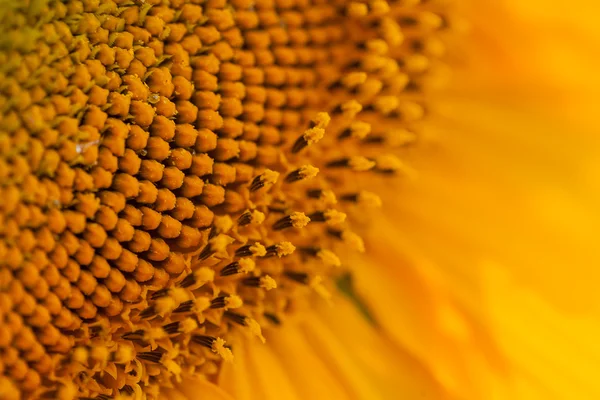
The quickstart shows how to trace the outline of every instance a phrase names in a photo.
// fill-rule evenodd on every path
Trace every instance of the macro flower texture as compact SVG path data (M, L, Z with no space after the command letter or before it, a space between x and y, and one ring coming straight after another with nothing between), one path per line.
M534 0L0 0L0 399L119 400L399 399L600 399L596 373L600 365L600 301L596 298L598 255L595 233L599 224L600 133L594 117L594 100L600 92L600 38L593 15L594 1L575 0L570 8Z

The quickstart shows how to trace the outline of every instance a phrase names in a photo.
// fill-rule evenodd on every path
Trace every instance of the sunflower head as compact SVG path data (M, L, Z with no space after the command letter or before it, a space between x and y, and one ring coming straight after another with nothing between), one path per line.
M409 171L394 154L413 141L426 108L427 84L442 55L445 5L430 1L179 0L9 1L0 14L0 365L4 375L0 384L9 399L16 396L56 398L138 396L142 389L149 399L181 377L203 375L211 379L236 353L227 342L232 329L265 340L262 331L278 324L312 295L330 298L348 252L365 250L361 237L351 230L349 216L382 203L378 196L365 190L365 183L378 177Z

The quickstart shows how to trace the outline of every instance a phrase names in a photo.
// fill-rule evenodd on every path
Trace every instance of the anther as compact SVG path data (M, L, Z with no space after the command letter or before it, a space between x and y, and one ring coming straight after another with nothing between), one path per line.
M360 172L367 171L373 168L376 164L374 161L370 160L365 157L361 156L353 156L351 157L338 159L327 163L327 167L334 168L350 168L355 171Z
M226 342L221 338L209 336L195 335L191 337L192 342L193 342L208 348L215 353L221 356L223 360L229 362L233 360L233 355L230 349L226 346Z
M334 115L340 113L343 117L347 119L351 119L355 118L357 114L361 112L363 108L359 102L355 100L351 100L338 105L333 111Z
M325 211L318 211L313 213L309 215L310 220L316 222L325 222L330 225L336 225L340 224L344 222L346 218L346 214L334 209L330 209Z
M266 251L265 257L269 257L276 256L280 258L291 254L295 251L296 247L290 242L285 241L274 245L269 246Z
M226 310L229 309L242 307L243 303L242 299L236 295L227 295L225 296L221 296L214 298L211 302L210 308L217 309L221 308Z
M201 267L194 270L181 281L178 286L182 288L186 288L190 290L194 290L200 287L206 283L212 281L214 278L214 270L207 267Z
M315 189L311 189L307 191L307 196L310 198L318 199L322 201L327 205L333 205L337 204L337 199L335 193L331 190Z
M256 242L250 245L245 245L238 248L235 252L235 257L248 257L252 256L259 257L265 256L267 252L264 246L260 242Z
M338 267L341 266L341 262L339 258L333 252L329 250L316 247L303 247L301 249L303 253L311 256L319 258L325 265Z
M268 291L276 288L277 286L276 282L273 278L268 275L263 275L265 276L260 276L247 278L241 281L244 285L252 287L262 288Z
M347 245L356 250L360 252L364 252L365 248L363 239L355 233L347 230L328 229L327 232L330 235L342 241Z
M173 313L184 313L193 312L197 314L201 313L209 308L211 303L209 298L205 297L198 297L194 300L190 300L183 302L174 310L173 309Z
M244 226L250 224L261 224L265 219L265 214L257 210L253 210L251 211L247 211L242 214L238 219L238 222L237 220L239 226Z
M208 244L206 246L200 254L199 257L200 260L204 260L218 253L222 253L227 247L230 244L235 240L227 235L220 234L215 237L209 240Z
M364 139L371 131L371 124L361 121L355 121L350 124L350 126L341 132L338 137L339 139L343 139L351 137L359 139Z
M235 313L228 311L224 313L224 316L230 319L234 322L238 324L249 328L250 333L256 336L264 343L266 339L262 335L260 326L254 319Z
M149 361L153 363L160 363L163 353L162 353L158 351L149 351L147 352L141 352L137 353L137 358L142 360Z
M306 226L310 222L310 218L305 215L304 213L300 212L294 212L288 216L282 218L273 224L273 230L280 230L292 227L297 228L301 228Z
M371 192L365 191L361 191L361 192L342 195L340 198L343 201L355 203L372 207L381 207L382 201L381 203L381 198L377 195Z
M326 113L318 113L316 117L312 120L309 128L297 139L292 148L292 153L297 153L309 145L315 144L322 139L325 133L325 129L328 125L330 121L330 116Z
M239 260L231 263L227 265L221 270L220 275L223 276L227 276L239 273L247 273L253 271L255 267L255 264L253 260L249 258L242 258Z
M197 329L198 325L194 319L189 318L181 321L176 321L162 326L162 329L169 335L174 335L184 333L189 333Z
M376 165L375 170L382 173L387 173L389 174L394 173L400 170L410 173L410 171L400 159L393 155L379 155L375 161Z
M319 169L311 165L305 165L291 172L286 176L285 181L288 183L290 183L306 179L314 178L318 173Z
M250 191L254 192L262 188L267 184L271 184L271 185L275 183L279 177L279 173L268 169L266 169L262 174L255 177L252 182L250 186Z

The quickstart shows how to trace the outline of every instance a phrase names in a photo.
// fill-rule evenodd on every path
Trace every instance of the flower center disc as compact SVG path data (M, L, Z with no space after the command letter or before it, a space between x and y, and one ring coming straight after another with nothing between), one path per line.
M328 299L347 252L365 250L361 238L350 230L348 215L360 214L365 207L381 205L380 197L362 189L374 177L408 170L393 153L415 139L415 129L423 116L425 95L444 48L440 37L446 25L441 13L445 7L434 1L254 0L151 0L13 1L0 10L0 370L5 376L0 385L33 398L119 397L144 392L150 399L177 377L201 374L212 378L235 353L226 343L231 329L245 331L264 340L260 329L277 324L311 293Z

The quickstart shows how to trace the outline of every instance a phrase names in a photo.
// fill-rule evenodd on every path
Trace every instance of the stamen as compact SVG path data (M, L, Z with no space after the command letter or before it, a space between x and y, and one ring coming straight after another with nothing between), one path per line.
M307 191L307 197L313 198L321 200L326 205L331 206L337 204L337 199L335 194L332 190L312 189Z
M163 353L162 353L158 351L151 351L147 352L138 352L137 354L137 358L155 363L159 363L162 357Z
M250 186L250 192L254 192L262 188L266 185L271 185L277 182L279 176L278 172L267 169L260 175L255 177L252 182Z
M350 120L355 118L357 114L361 112L363 108L359 102L355 100L350 100L337 106L333 111L334 115L335 114L341 113L344 118Z
M232 262L223 268L220 273L221 276L227 276L239 273L247 273L253 271L255 267L255 264L253 260L249 258L241 258L240 260Z
M317 114L315 118L311 122L310 126L295 142L291 150L293 154L297 153L309 145L315 144L322 139L325 133L325 129L328 125L330 121L330 116L326 113L322 112Z
M364 139L371 131L371 125L365 122L359 121L354 121L348 128L341 132L338 138L343 139L351 137L358 139Z
M287 175L285 181L289 183L307 179L313 178L319 173L319 169L310 165L305 165Z
M235 255L237 257L251 257L249 256L261 257L266 254L266 250L264 246L259 242L255 242L254 244L242 246L236 250Z
M339 258L332 251L325 249L320 249L317 253L316 255L324 262L324 264L337 267L341 266L341 262Z
M216 309L218 308L222 308L226 310L232 308L238 308L243 305L243 301L239 296L235 295L228 295L226 296L221 296L214 298L211 302L210 308Z
M293 154L297 153L309 145L316 143L324 137L325 131L324 129L315 127L316 128L310 128L305 131L302 136L299 137L294 144L291 150Z
M290 242L285 241L268 247L266 251L265 257L277 256L280 258L291 254L295 251L296 247Z
M271 277L266 275L259 277L253 277L242 280L242 283L247 286L254 287L258 287L263 288L268 291L277 287L276 281Z
M251 334L258 337L265 344L265 339L262 335L260 326L254 319L235 313L227 311L223 315L229 318L234 322L242 326L248 327Z
M182 288L174 288L169 290L168 295L156 299L152 307L158 315L163 316L171 312L177 308L182 302L190 300L190 292Z
M358 193L346 194L340 197L343 201L356 203L370 207L381 207L382 202L380 197L374 193L366 191L362 191Z
M392 130L384 135L371 135L365 139L365 143L384 144L387 146L392 148L399 147L414 143L417 139L416 134L407 130L403 129L396 130Z
M347 230L341 231L343 230L328 229L327 232L328 234L341 240L347 245L352 248L360 252L365 252L364 242L362 238L353 232Z
M394 173L399 170L406 171L408 172L409 170L399 158L393 155L381 155L376 158L376 171L384 173Z
M207 267L200 267L193 271L188 275L179 283L179 287L183 288L187 288L190 290L194 290L200 287L206 283L214 280L214 271Z
M348 167L355 171L360 172L367 171L375 167L376 163L362 156L352 156L354 157L344 158L332 161L326 164L329 168L343 168Z
M204 260L212 256L225 252L228 245L234 242L234 239L226 235L220 234L210 240L199 256L199 260Z
M159 340L164 338L168 335L166 331L161 328L163 327L151 327L143 330L143 333L142 340L146 342L153 343L156 341L154 340Z
M186 313L191 312L200 313L204 311L210 307L211 303L209 298L205 297L198 297L194 300L192 300L181 303L181 305L172 312L175 313Z
M217 354L222 357L224 361L228 362L232 362L233 360L233 354L230 349L226 347L226 342L221 338L216 338L214 342L212 344L211 349Z
M191 337L192 342L208 348L215 353L222 357L224 361L229 362L233 361L233 355L230 349L226 347L226 342L221 338L209 336L195 335Z
M246 325L249 329L250 333L257 337L261 340L262 344L266 342L266 340L262 334L262 331L260 326L257 321L251 318L247 317L246 318Z
M253 210L251 211L247 211L242 214L238 219L238 225L240 226L244 226L252 223L255 224L261 224L265 219L265 214L257 210Z
M306 226L310 222L310 218L305 215L304 213L300 212L295 212L290 215L282 218L276 222L273 226L273 230L280 230L292 227L297 228L301 228Z
M339 258L333 252L329 250L316 247L301 247L302 252L309 255L313 257L317 257L321 259L325 265L338 267L341 266L341 262Z
M309 216L310 220L316 222L325 222L330 225L338 225L344 222L346 218L346 214L334 209L330 209L325 211L319 211L314 213Z
M320 112L316 114L316 116L311 120L310 127L311 128L319 128L323 129L327 128L331 120L330 115L326 112Z
M360 252L365 252L364 242L362 238L356 234L352 232L348 231L343 231L341 235L342 240L350 247L355 249Z

